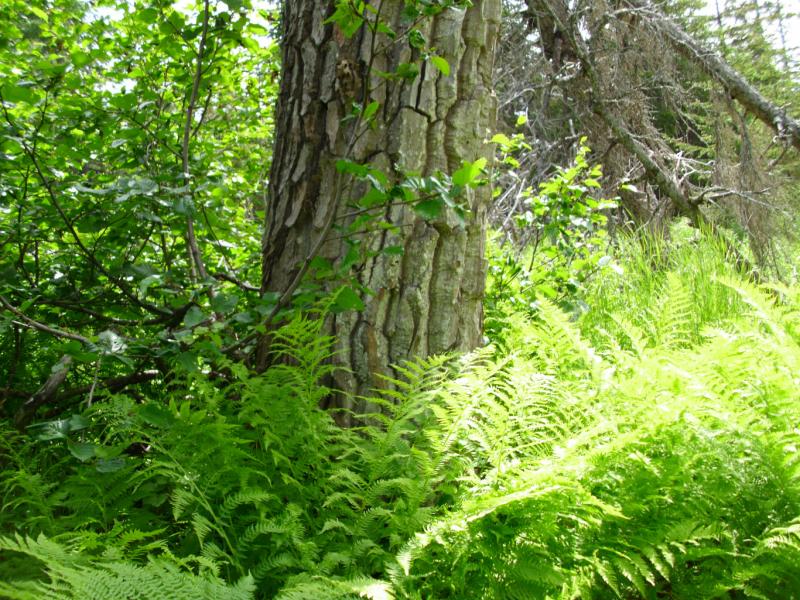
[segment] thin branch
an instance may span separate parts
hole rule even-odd
[[[28,317],[22,311],[10,304],[6,298],[0,295],[0,304],[7,310],[18,317],[20,321],[15,321],[15,323],[49,334],[56,337],[78,341],[85,344],[89,344],[92,342],[89,339],[81,335],[53,328]]]
[[[29,423],[37,409],[48,401],[55,393],[65,379],[73,359],[68,355],[63,355],[56,365],[52,367],[51,374],[43,385],[20,407],[15,415],[14,420],[15,426],[22,431]]]
[[[18,390],[11,390],[7,391],[7,396],[31,398],[37,397],[37,406],[31,411],[26,410],[24,415],[18,411],[19,418],[24,422],[23,427],[29,423],[35,411],[49,400],[49,404],[57,406],[71,399],[96,393],[100,390],[111,392],[117,392],[131,385],[149,382],[162,376],[160,371],[153,369],[148,369],[121,376],[113,377],[103,380],[95,380],[90,384],[72,388],[58,394],[51,393],[46,399],[39,394],[45,387],[40,388],[32,397],[30,393]],[[47,413],[51,416],[57,413],[56,408]],[[54,383],[52,375],[48,382]],[[27,405],[32,401],[28,400]]]
[[[726,91],[746,109],[774,131],[779,137],[788,141],[796,150],[800,151],[800,122],[789,115],[787,111],[770,101],[749,83],[739,72],[734,69],[717,53],[703,46],[672,21],[658,11],[647,6],[640,0],[626,0],[630,6],[641,11],[649,16],[648,21],[656,31],[662,34],[681,55],[700,67],[703,71],[722,85]]]
[[[163,375],[159,370],[151,369],[147,369],[123,376],[114,377],[98,381],[95,383],[78,387],[64,391],[56,397],[55,402],[59,403],[69,399],[88,394],[94,385],[95,390],[119,391],[130,385],[146,383]]]
[[[203,62],[208,34],[210,13],[209,0],[204,0],[204,6],[202,31],[198,48],[196,66],[191,94],[187,108],[183,134],[181,155],[182,161],[183,176],[187,186],[191,186],[191,179],[189,169],[189,149],[192,132],[192,123],[203,72]],[[187,242],[191,256],[201,280],[205,280],[208,276],[205,266],[196,238],[193,218],[190,213],[187,217]]]
[[[222,272],[212,273],[211,276],[218,280],[227,281],[234,284],[241,289],[245,291],[252,292],[259,292],[260,290],[258,287],[243,281],[231,274]]]

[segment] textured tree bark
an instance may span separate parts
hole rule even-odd
[[[333,13],[333,2],[297,0],[284,3],[283,75],[276,116],[276,142],[271,172],[263,251],[262,291],[284,293],[303,272],[303,265],[316,254],[333,262],[345,255],[348,246],[333,225],[346,224],[353,209],[346,206],[364,191],[335,171],[338,158],[370,163],[397,181],[408,171],[424,175],[458,170],[462,160],[491,159],[491,148],[486,141],[494,127],[496,104],[492,89],[493,58],[500,17],[500,0],[476,0],[469,9],[450,9],[414,25],[452,68],[449,77],[427,64],[415,80],[388,81],[376,72],[392,72],[402,63],[421,63],[419,55],[401,36],[394,43],[384,35],[373,36],[365,26],[349,40],[325,20]],[[467,192],[471,214],[464,226],[451,214],[434,221],[421,220],[408,205],[387,205],[382,218],[399,228],[400,233],[383,230],[358,234],[360,245],[372,255],[353,267],[352,274],[373,293],[365,298],[366,310],[329,316],[328,330],[336,338],[337,361],[345,368],[336,375],[336,385],[348,395],[361,395],[390,384],[383,378],[395,376],[391,366],[411,357],[476,347],[481,338],[485,271],[484,244],[486,208],[491,195],[488,186]],[[386,0],[373,4],[381,18],[400,34],[412,26],[402,17],[403,1]],[[356,119],[344,120],[354,103],[380,102],[374,127],[364,127]],[[395,257],[377,253],[388,246],[403,246],[404,254]]]

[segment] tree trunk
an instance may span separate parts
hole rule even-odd
[[[386,205],[381,219],[398,227],[344,236],[338,226],[352,221],[353,206],[346,206],[365,191],[336,170],[336,161],[342,158],[375,166],[396,182],[406,173],[427,175],[458,170],[462,160],[491,159],[492,148],[485,142],[493,130],[496,104],[492,89],[493,58],[500,17],[500,0],[476,0],[469,9],[452,8],[413,24],[450,67],[449,76],[425,62],[402,34],[412,26],[403,16],[404,2],[392,0],[374,3],[378,17],[399,34],[395,42],[362,26],[350,39],[325,21],[334,11],[333,1],[297,0],[283,3],[283,74],[276,118],[276,143],[271,171],[263,255],[262,291],[284,294],[312,271],[307,268],[315,255],[337,264],[356,240],[366,256],[348,273],[373,293],[364,296],[365,310],[343,312],[329,317],[328,330],[336,339],[337,360],[345,369],[339,371],[335,384],[347,395],[361,395],[390,384],[383,378],[395,376],[391,366],[411,357],[474,348],[481,339],[485,270],[484,243],[486,209],[491,192],[488,186],[467,191],[471,213],[464,226],[451,214],[432,221],[423,220],[406,204]],[[359,117],[345,120],[354,101],[364,106],[373,101],[381,103],[372,126],[366,126]],[[393,72],[403,63],[420,64],[420,75],[414,79],[380,77],[379,72]],[[380,254],[386,247],[402,246],[403,255]]]

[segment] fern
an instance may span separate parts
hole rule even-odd
[[[276,596],[276,600],[339,600],[365,598],[372,600],[392,600],[394,596],[389,585],[385,582],[369,578],[362,578],[347,580],[337,580],[318,576],[316,577],[298,577],[293,580]]]
[[[315,315],[297,316],[277,332],[272,366],[260,375],[222,359],[233,380],[225,386],[198,373],[176,376],[171,384],[143,399],[117,395],[85,411],[88,426],[66,439],[36,440],[3,427],[0,443],[0,528],[0,595],[11,598],[246,598],[583,598],[794,598],[800,588],[800,446],[798,392],[800,294],[792,288],[759,288],[743,282],[709,255],[705,270],[687,260],[686,248],[664,248],[656,263],[640,258],[621,279],[610,275],[585,297],[587,309],[579,317],[544,301],[535,313],[495,315],[507,328],[488,346],[467,355],[430,357],[399,365],[386,390],[352,402],[369,409],[342,430],[319,404],[329,392],[332,347]]]
[[[253,597],[254,585],[252,578],[246,577],[231,586],[210,575],[200,576],[182,570],[167,560],[152,560],[143,565],[128,562],[107,560],[71,552],[67,547],[41,536],[35,540],[18,536],[14,538],[0,537],[0,550],[23,554],[42,563],[49,582],[28,580],[0,583],[0,596],[14,600],[117,600],[125,598],[140,600],[184,600],[188,598],[215,600],[248,600]]]

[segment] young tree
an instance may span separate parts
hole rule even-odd
[[[385,0],[372,3],[297,1],[283,3],[282,81],[276,115],[275,148],[271,172],[264,241],[262,292],[276,296],[279,307],[300,298],[316,280],[323,289],[344,282],[348,285],[339,296],[341,308],[361,307],[355,289],[363,295],[363,311],[343,310],[330,317],[330,332],[336,336],[338,359],[347,369],[341,371],[336,384],[346,392],[363,393],[386,384],[382,376],[393,376],[390,366],[410,357],[475,347],[481,339],[485,218],[490,189],[471,185],[477,169],[492,153],[487,141],[494,124],[495,100],[492,91],[493,58],[500,17],[500,0],[477,0],[469,4],[450,0],[405,2]]]

